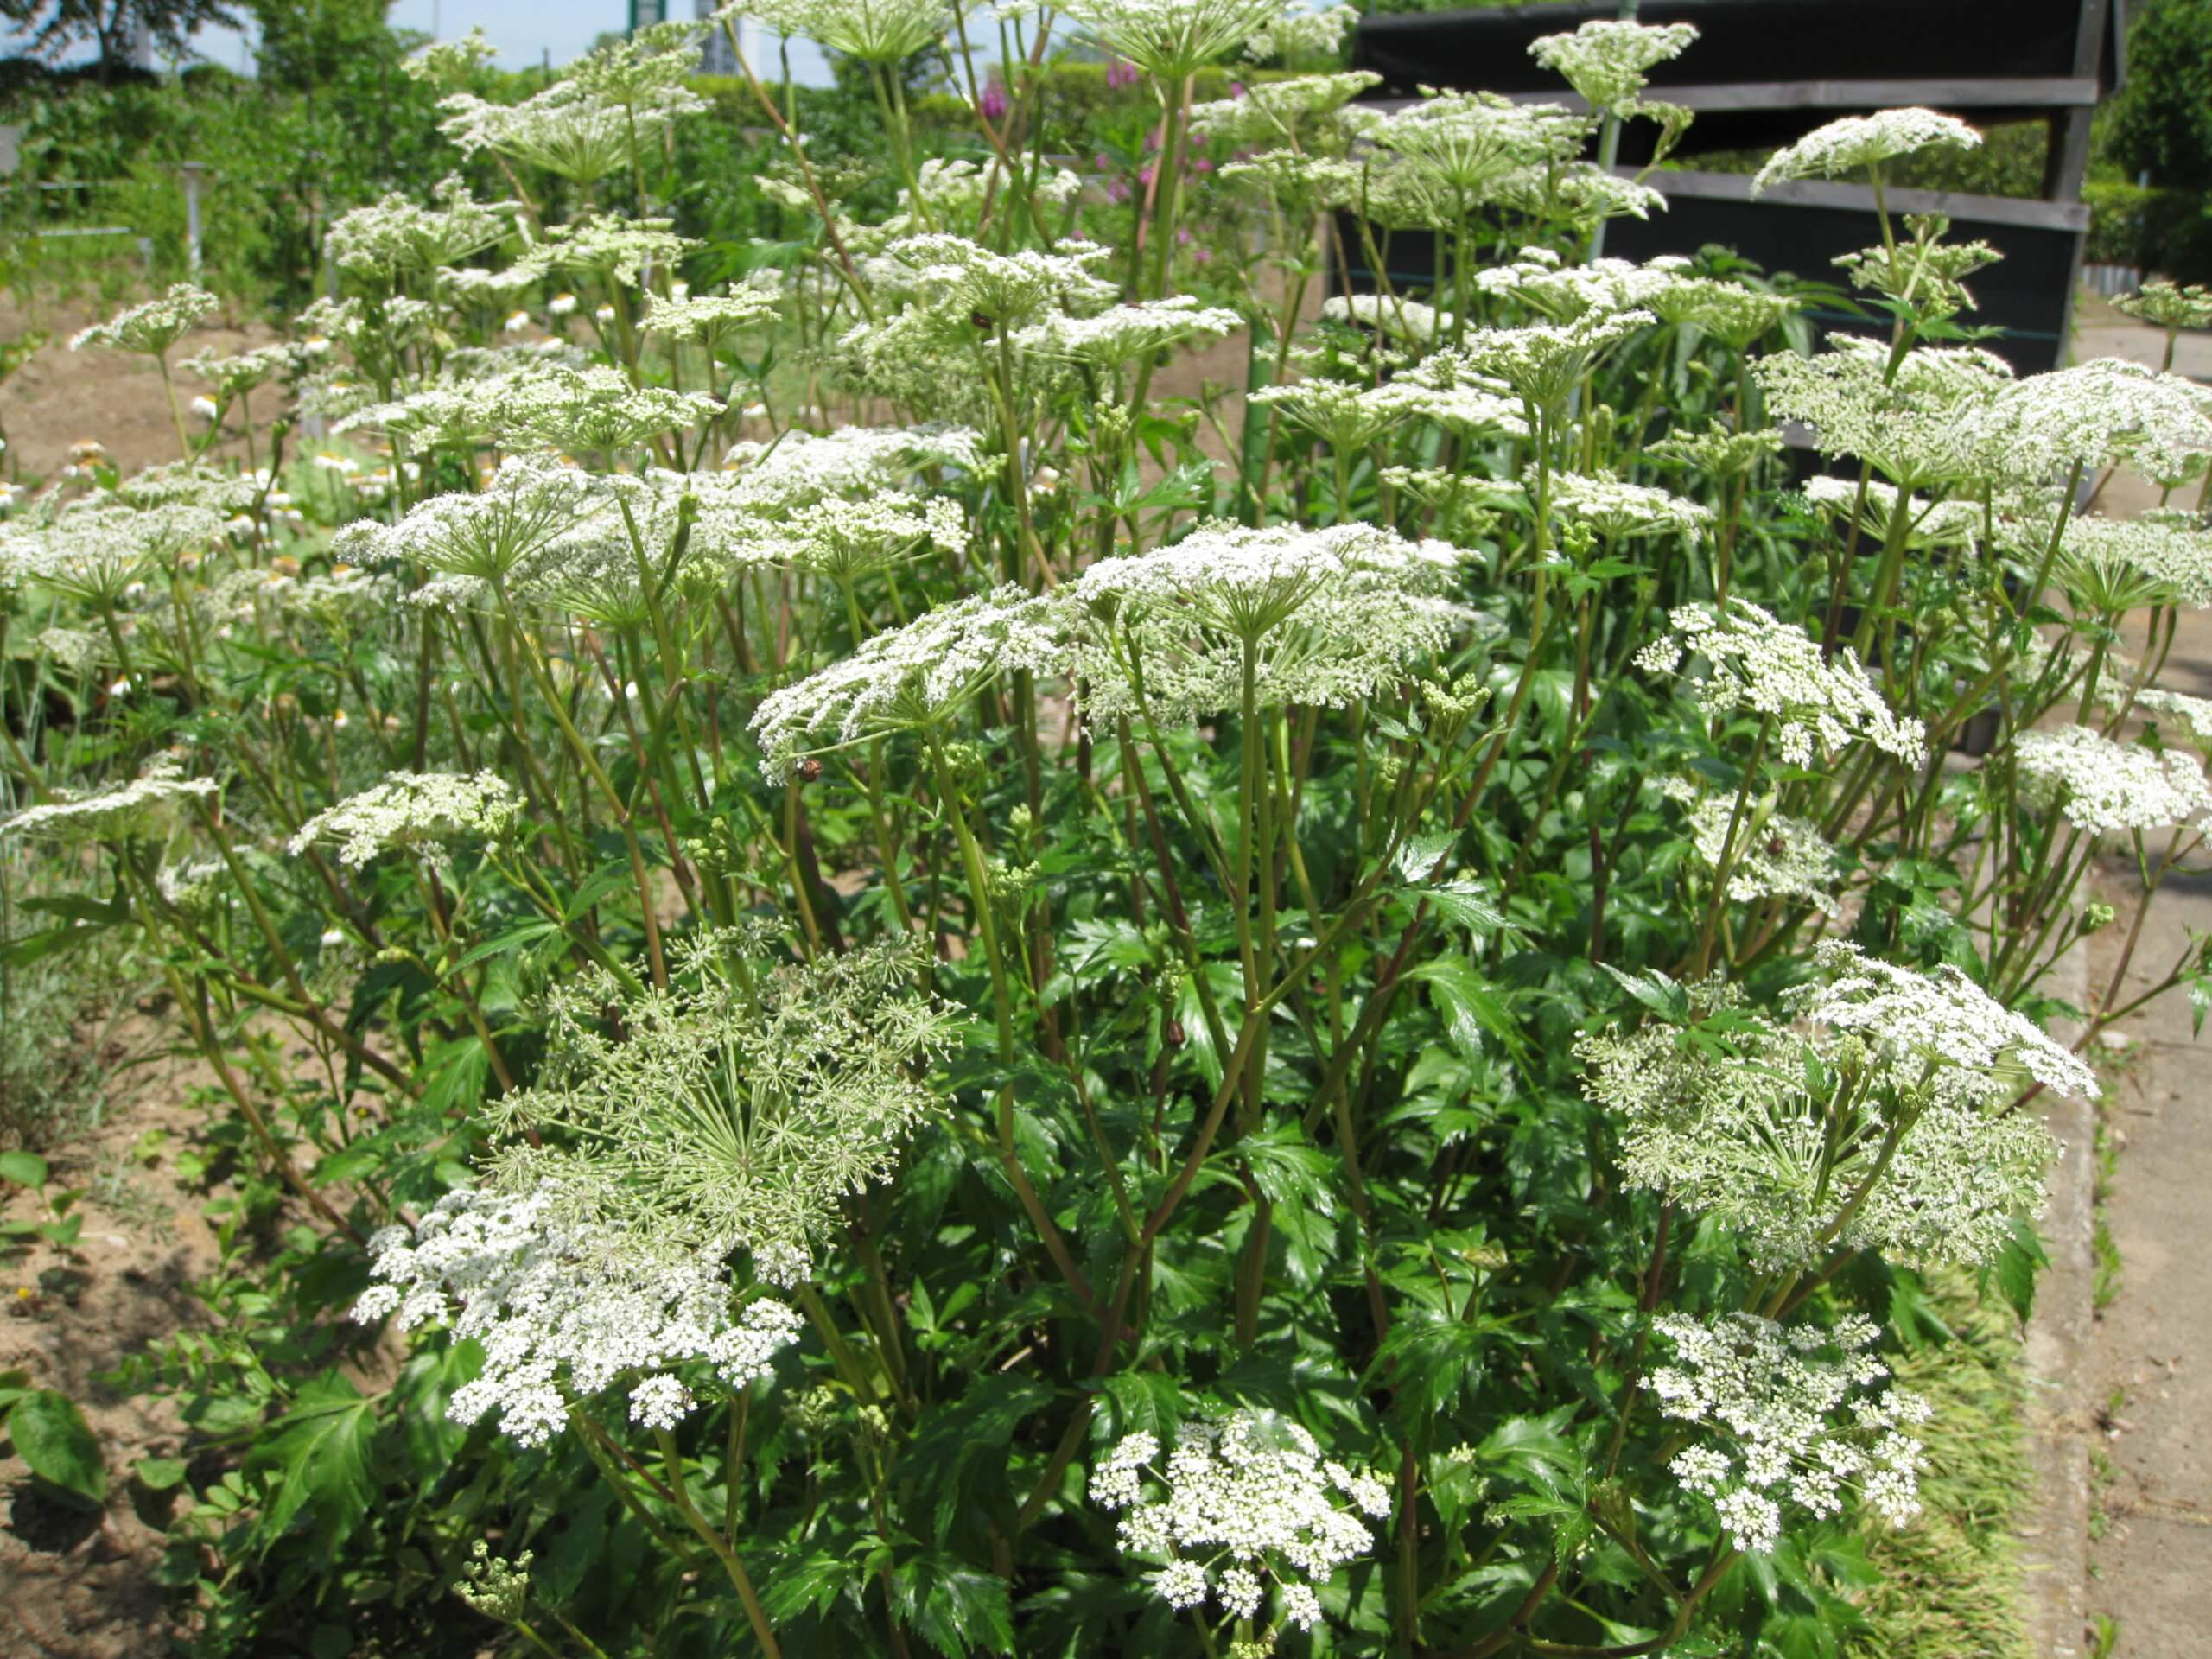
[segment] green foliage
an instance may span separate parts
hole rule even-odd
[[[2201,283],[2212,278],[2212,196],[2196,189],[2145,187],[2125,180],[2090,180],[2082,192],[2093,212],[2087,257],[2093,261],[2121,264],[2164,273],[2178,283]]]
[[[1940,1275],[1929,1288],[1948,1334],[1910,1347],[1899,1364],[1900,1380],[1925,1393],[1936,1408],[1929,1447],[1933,1475],[1926,1488],[1929,1510],[1922,1524],[1904,1530],[1868,1524],[1860,1535],[1875,1573],[1860,1592],[1865,1626],[1845,1646],[1849,1659],[2025,1659],[2033,1650],[2024,1623],[2025,1575],[2016,1549],[2033,1491],[2024,1421],[2028,1382],[2019,1332],[2003,1311],[1975,1298],[1969,1285]]]
[[[2201,192],[2212,175],[2212,4],[2206,0],[2151,0],[2132,8],[2126,53],[2127,80],[2107,112],[2107,151],[2131,176],[2147,173],[2154,184]]]
[[[276,440],[219,407],[175,474],[68,479],[69,515],[12,520],[6,619],[39,645],[0,682],[21,815],[0,827],[42,885],[4,960],[32,963],[126,938],[161,974],[175,1033],[205,1064],[183,1179],[204,1185],[221,1253],[188,1321],[115,1379],[174,1403],[189,1444],[133,1476],[172,1506],[165,1564],[194,1656],[475,1653],[1144,1655],[1552,1650],[1832,1659],[1886,1636],[1862,1501],[1903,1508],[1892,1417],[1777,1400],[1776,1433],[1884,1464],[1821,1500],[1819,1470],[1763,1525],[1739,1415],[1690,1425],[1687,1370],[1831,1345],[1901,1363],[1980,1340],[1979,1314],[1881,1255],[1974,1249],[1988,1310],[2025,1309],[2038,1252],[2017,1210],[2047,1148],[2012,1100],[2078,1064],[2028,1022],[2096,840],[2029,785],[2029,743],[1970,769],[1942,755],[2001,687],[2012,721],[2092,720],[2116,624],[2043,549],[2082,535],[2019,443],[1942,449],[2032,392],[1926,349],[1973,338],[1910,233],[1861,297],[1772,282],[1720,250],[1637,273],[1648,309],[1579,271],[1606,188],[1523,114],[1452,105],[1366,137],[1438,250],[1411,291],[1349,323],[1311,308],[1338,227],[1306,198],[1255,199],[1227,140],[1185,146],[1178,101],[1091,63],[1017,76],[1004,131],[834,94],[701,83],[709,111],[555,179],[479,160],[478,195],[528,194],[491,294],[423,258],[348,267],[327,353],[272,371],[302,403],[359,424],[261,479],[212,462],[216,435]],[[127,180],[132,123],[171,147],[229,131],[242,177],[296,177],[306,162],[251,149],[336,135],[364,152],[270,219],[257,269],[298,293],[321,251],[285,215],[378,194],[373,19],[345,7],[270,14],[280,67],[238,117],[108,94],[51,117],[40,166],[77,134]],[[1358,1531],[1313,1582],[1274,1544],[1280,1599],[1178,1610],[1158,1556],[1222,1568],[1185,1507],[1132,1505],[1235,1450],[1275,1480],[1255,1532],[1322,1513]],[[1859,402],[1817,422],[1842,487],[1796,489],[1776,454],[1690,464],[1770,425],[1813,330],[1781,315],[1806,294],[1897,331],[1897,351],[1827,354]],[[683,341],[677,281],[758,276],[773,301],[728,339]],[[982,159],[1014,132],[1024,174],[914,200],[918,161]],[[1382,420],[1309,425],[1236,393],[1296,378]],[[1835,899],[1761,876],[1784,831],[1832,844]],[[2212,453],[2188,389],[2127,378],[2184,456]],[[1851,487],[1916,434],[1929,512]],[[610,47],[588,73],[625,96],[676,73]],[[653,209],[706,245],[687,267],[621,221]],[[0,1164],[65,1231],[70,1208],[29,1156]],[[395,156],[428,130],[427,89],[391,99]],[[1306,155],[1340,159],[1353,134],[1308,111]],[[1090,181],[1065,202],[1031,190],[1065,156]],[[938,238],[896,246],[899,194]],[[451,159],[424,141],[411,198]],[[1688,801],[1726,807],[1715,849]]]
[[[83,1505],[97,1509],[105,1503],[108,1479],[98,1441],[79,1408],[66,1395],[49,1389],[23,1392],[7,1405],[0,1423],[29,1470],[46,1488]]]

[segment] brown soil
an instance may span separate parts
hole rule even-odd
[[[41,1495],[16,1456],[0,1457],[0,1653],[12,1659],[148,1659],[171,1652],[168,1595],[155,1580],[169,1494],[147,1493],[130,1477],[142,1458],[177,1456],[186,1439],[170,1402],[126,1395],[106,1380],[116,1368],[199,1317],[188,1287],[218,1266],[218,1244],[200,1211],[205,1197],[183,1190],[174,1170],[200,1115],[185,1103],[194,1077],[191,1066],[161,1055],[162,1027],[149,1017],[128,1022],[100,1047],[99,1065],[118,1072],[151,1048],[156,1063],[124,1073],[137,1079],[107,1090],[108,1109],[98,1128],[61,1147],[47,1149],[51,1190],[82,1189],[83,1229],[74,1249],[62,1253],[40,1242],[0,1265],[7,1311],[0,1319],[0,1372],[27,1372],[29,1386],[61,1390],[79,1405],[101,1446],[110,1490],[104,1512],[82,1512]],[[17,1191],[5,1210],[14,1218],[42,1218],[31,1194]]]
[[[17,373],[0,386],[0,426],[9,445],[0,473],[28,480],[49,479],[68,461],[71,445],[88,439],[103,444],[113,463],[124,474],[179,459],[180,443],[157,368],[149,358],[95,347],[72,353],[67,341],[80,329],[111,315],[121,306],[95,308],[81,301],[51,302],[10,296],[0,299],[0,340],[16,340],[31,332],[46,333],[48,340]],[[217,315],[172,353],[172,373],[180,405],[185,409],[207,386],[177,364],[207,347],[224,355],[276,341],[280,336],[260,320],[242,321]],[[277,389],[262,389],[255,393],[257,416],[265,420],[273,411]]]

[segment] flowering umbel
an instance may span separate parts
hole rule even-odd
[[[1322,1617],[1319,1593],[1342,1567],[1375,1547],[1371,1522],[1388,1520],[1393,1505],[1386,1483],[1324,1459],[1319,1446],[1304,1427],[1274,1413],[1245,1411],[1217,1421],[1182,1424],[1168,1449],[1150,1432],[1126,1435],[1092,1471],[1089,1487],[1093,1502],[1122,1513],[1117,1532],[1123,1550],[1164,1563],[1154,1580],[1154,1592],[1178,1610],[1213,1605],[1236,1620],[1255,1620],[1275,1588],[1273,1634],[1289,1625],[1310,1630]]]

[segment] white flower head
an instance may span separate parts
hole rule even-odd
[[[2124,461],[2162,484],[2183,481],[2201,470],[2212,448],[2212,423],[2202,389],[2185,378],[2123,359],[2101,359],[2028,378],[2001,390],[1976,416],[1972,436],[1997,474],[2031,485],[2063,482],[2069,468],[2078,466],[2087,473]]]
[[[1766,898],[1783,898],[1824,911],[1834,907],[1836,854],[1815,825],[1801,818],[1748,810],[1735,823],[1733,855],[1729,863],[1728,899],[1745,904]],[[1713,795],[1696,801],[1690,816],[1691,842],[1699,859],[1708,869],[1719,869],[1737,817],[1733,796]]]
[[[358,519],[337,537],[333,548],[347,561],[370,566],[414,562],[435,573],[499,582],[578,521],[587,512],[590,475],[550,455],[528,454],[506,457],[483,490],[442,494],[417,505],[394,525]]]
[[[1847,1315],[1831,1331],[1780,1325],[1754,1315],[1737,1313],[1706,1323],[1675,1313],[1657,1316],[1654,1328],[1672,1351],[1672,1363],[1654,1368],[1648,1382],[1665,1415],[1708,1427],[1713,1439],[1683,1450],[1669,1466],[1687,1491],[1711,1502],[1736,1548],[1749,1554],[1771,1554],[1789,1510],[1822,1520],[1840,1512],[1842,1490],[1854,1487],[1893,1524],[1903,1525],[1918,1510],[1916,1477],[1923,1464],[1920,1443],[1898,1426],[1926,1421],[1926,1402],[1900,1389],[1881,1387],[1888,1369],[1870,1352],[1879,1333],[1864,1316]]]
[[[1165,86],[1175,84],[1201,67],[1231,54],[1263,31],[1281,26],[1303,10],[1280,0],[1067,0],[1054,9],[1071,20],[1105,53],[1129,60]]]
[[[1751,188],[1755,196],[1781,181],[1836,175],[1878,166],[1884,161],[1930,148],[1969,149],[1980,147],[1981,136],[1964,122],[1925,108],[1909,107],[1834,120],[1776,153],[1755,175]]]
[[[147,839],[168,831],[181,803],[212,798],[219,788],[214,779],[184,777],[170,764],[152,765],[137,779],[81,796],[58,798],[22,809],[0,822],[0,839],[17,835],[67,841],[109,842]]]
[[[1816,946],[1813,957],[1819,978],[1791,995],[1790,1006],[1800,1019],[1830,1030],[1854,1034],[1892,1064],[1917,1071],[1919,1085],[1996,1104],[2029,1078],[2067,1096],[2094,1100],[2100,1090],[2088,1065],[2024,1016],[2003,1006],[1952,965],[1941,966],[1932,976],[1868,956],[1847,940],[1828,939]]]
[[[1925,750],[1924,729],[1917,721],[1898,716],[1889,708],[1853,652],[1846,646],[1830,661],[1805,632],[1745,601],[1732,600],[1724,613],[1707,606],[1678,607],[1669,616],[1673,630],[1638,652],[1635,661],[1649,672],[1677,672],[1686,652],[1704,661],[1707,671],[1696,687],[1699,706],[1709,716],[1745,710],[1773,720],[1777,750],[1787,764],[1810,766],[1817,751],[1832,754],[1853,741],[1865,741],[1910,766],[1922,765]]]
[[[906,626],[875,634],[847,658],[766,696],[754,715],[751,728],[762,751],[761,771],[772,783],[787,782],[798,762],[811,752],[840,747],[874,734],[931,728],[1001,675],[1020,668],[1047,672],[1063,656],[1061,639],[1045,602],[1010,585],[987,595],[972,596],[925,613]]]
[[[1629,483],[1610,477],[1558,472],[1549,477],[1551,510],[1562,518],[1586,525],[1606,541],[1651,536],[1680,537],[1696,543],[1713,521],[1711,510],[1659,487]],[[1523,485],[1533,491],[1536,475],[1533,467],[1523,476]]]
[[[105,322],[83,328],[68,342],[73,352],[93,345],[146,355],[162,355],[220,304],[215,296],[190,283],[174,283],[163,295],[124,309]]]
[[[1344,1566],[1374,1548],[1373,1522],[1387,1522],[1392,1510],[1387,1484],[1322,1459],[1319,1446],[1302,1427],[1270,1411],[1243,1411],[1217,1422],[1187,1422],[1179,1428],[1163,1464],[1160,1441],[1148,1432],[1125,1436],[1094,1469],[1090,1487],[1093,1500],[1122,1514],[1117,1532],[1124,1551],[1167,1561],[1153,1580],[1154,1590],[1177,1609],[1199,1606],[1211,1596],[1231,1618],[1255,1618],[1273,1583],[1282,1619],[1308,1630],[1321,1618],[1318,1593]]]
[[[1096,720],[1143,715],[1179,722],[1242,707],[1248,661],[1257,706],[1341,705],[1398,679],[1422,658],[1440,649],[1466,624],[1467,613],[1446,595],[1468,555],[1443,543],[1411,543],[1381,527],[1349,524],[1317,531],[1287,524],[1259,529],[1212,523],[1165,548],[1097,561],[1054,596],[1068,621],[1086,711]]]
[[[1819,454],[1861,459],[1892,485],[1910,490],[1934,481],[1980,477],[1988,469],[1986,448],[1978,442],[1974,423],[2012,385],[2012,371],[2004,360],[1976,347],[1914,347],[1893,367],[1885,343],[1838,334],[1830,337],[1827,349],[1810,357],[1779,351],[1758,359],[1752,370],[1775,416],[1811,427]]]
[[[2025,798],[2034,805],[2056,807],[2069,824],[2094,835],[2140,832],[2178,824],[2212,830],[2212,783],[2208,783],[2202,761],[2196,755],[2117,743],[2085,726],[2023,732],[2015,740],[2013,753]]]
[[[359,869],[387,850],[419,850],[456,840],[497,840],[506,835],[521,804],[513,789],[494,773],[481,772],[474,774],[393,772],[381,783],[315,815],[289,840],[289,850],[296,855],[322,839],[336,840],[340,861]]]
[[[1627,21],[1593,20],[1570,32],[1543,36],[1532,42],[1529,52],[1540,64],[1562,76],[1597,111],[1627,111],[1644,88],[1648,71],[1658,64],[1677,57],[1699,37],[1699,29],[1687,22],[1653,27]]]
[[[728,16],[750,16],[779,35],[804,36],[841,54],[874,64],[896,64],[931,47],[951,27],[952,13],[943,0],[738,0],[715,14],[717,21]]]
[[[2028,1078],[2015,1056],[2018,1044],[2044,1039],[2015,1016],[1982,1007],[1943,984],[1910,975],[1894,988],[1896,1003],[1919,1014],[1915,1040],[1886,1049],[1866,1034],[1878,1027],[1847,1011],[1842,1023],[1811,1022],[1787,1030],[1740,1008],[1735,992],[1713,983],[1692,989],[1695,1007],[1737,1010],[1729,1050],[1718,1052],[1681,1042],[1675,1027],[1655,1022],[1627,1033],[1588,1033],[1578,1043],[1586,1095],[1613,1115],[1625,1185],[1663,1192],[1734,1237],[1760,1272],[1799,1272],[1815,1268],[1831,1250],[1869,1249],[1908,1264],[1986,1265],[2011,1242],[2015,1217],[2039,1211],[2056,1146],[2035,1114],[2003,1111]],[[1956,1035],[1968,1022],[1984,1039],[1970,1045]]]
[[[1423,364],[1433,375],[1441,358],[1462,374],[1484,379],[1544,411],[1561,410],[1570,393],[1592,367],[1619,344],[1657,320],[1652,312],[1639,308],[1623,310],[1592,309],[1562,324],[1530,323],[1520,327],[1470,330],[1459,345]]]
[[[693,1408],[693,1395],[673,1368],[695,1363],[734,1390],[770,1374],[774,1355],[797,1340],[804,1321],[781,1301],[758,1298],[734,1310],[728,1275],[711,1255],[662,1249],[649,1241],[574,1219],[556,1191],[543,1188],[512,1197],[468,1188],[445,1195],[414,1230],[387,1227],[371,1241],[372,1285],[355,1306],[354,1318],[366,1322],[396,1312],[402,1329],[438,1320],[484,1348],[485,1367],[448,1403],[448,1416],[467,1424],[496,1411],[502,1431],[525,1446],[541,1446],[566,1424],[571,1398],[588,1399],[631,1377],[631,1420],[651,1427],[671,1427]]]

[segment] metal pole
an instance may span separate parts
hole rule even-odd
[[[196,276],[200,272],[202,263],[202,227],[200,208],[200,188],[206,164],[196,162],[185,162],[180,167],[186,209],[188,265],[189,272]]]

